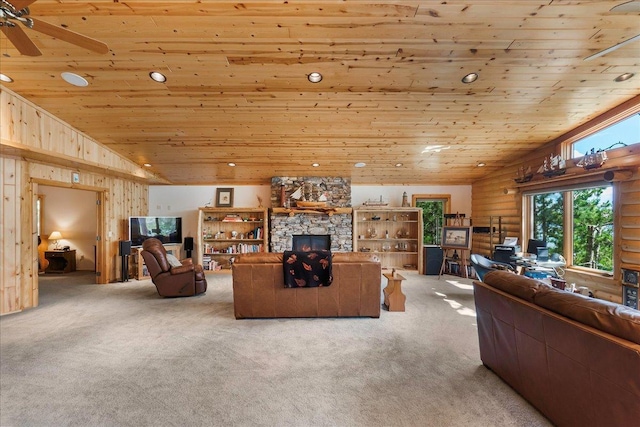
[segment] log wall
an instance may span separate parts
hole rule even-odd
[[[603,180],[604,171],[624,169],[633,171],[632,177],[627,180],[613,183],[614,195],[614,225],[615,243],[613,276],[590,273],[583,270],[568,268],[565,276],[566,280],[594,290],[597,297],[617,302],[622,302],[621,268],[640,270],[640,174],[637,169],[640,164],[640,144],[608,151],[609,158],[603,167],[599,170],[589,172],[575,166],[573,161],[567,161],[567,171],[564,177],[546,180],[536,177],[529,183],[519,185],[514,182],[519,167],[531,166],[534,171],[550,153],[563,154],[566,159],[569,144],[589,133],[594,129],[600,128],[618,119],[640,111],[640,97],[637,97],[598,117],[569,133],[551,142],[543,149],[533,152],[494,171],[485,178],[474,182],[472,186],[472,205],[474,225],[485,225],[486,220],[480,223],[479,218],[502,217],[506,222],[505,229],[509,236],[518,237],[521,244],[523,235],[523,192],[527,190],[551,188],[556,185]],[[492,249],[489,239],[478,234],[474,235],[472,252],[489,255]]]
[[[103,218],[99,217],[99,225],[104,251],[98,262],[98,270],[102,273],[97,279],[98,284],[112,282],[119,278],[118,240],[125,239],[127,231],[125,219],[133,215],[146,215],[148,211],[148,183],[165,182],[143,170],[139,166],[120,156],[15,94],[4,89],[0,93],[0,149],[0,195],[2,202],[0,217],[2,224],[0,266],[0,315],[16,312],[38,306],[37,245],[35,206],[38,186],[43,184],[94,191],[103,204]],[[79,173],[80,181],[73,184],[71,175],[75,172]]]

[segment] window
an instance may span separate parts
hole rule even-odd
[[[614,236],[613,221],[612,189],[611,185],[595,185],[571,189],[529,195],[525,200],[529,205],[531,216],[529,238],[546,241],[550,254],[556,253],[564,256],[569,265],[601,271],[613,272],[613,240]],[[570,234],[564,231],[571,230]]]
[[[555,253],[563,255],[564,245],[564,206],[565,194],[562,192],[553,192],[534,195],[532,200],[533,210],[533,229],[530,238],[546,242],[550,254]]]
[[[449,212],[450,199],[450,195],[428,195],[412,195],[412,202],[413,206],[422,208],[423,220],[424,238],[423,243],[427,245],[440,245],[442,237],[442,227],[444,223],[444,214]]]
[[[613,271],[613,223],[612,190],[611,186],[605,186],[573,191],[573,265],[611,272]]]
[[[582,157],[593,149],[595,151],[604,150],[620,146],[631,145],[640,143],[640,113],[637,113],[614,124],[600,130],[592,134],[573,143],[572,158]]]
[[[543,193],[527,194],[525,198],[528,230],[527,238],[546,241],[550,254],[557,253],[563,255],[569,266],[611,273],[613,272],[613,246],[614,238],[613,215],[613,186],[605,183],[587,183],[567,188],[555,188]],[[640,113],[635,113],[615,123],[600,129],[588,136],[572,143],[571,152],[574,158],[581,157],[592,151],[598,151],[640,143]]]

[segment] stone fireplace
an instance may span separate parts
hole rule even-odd
[[[352,234],[353,226],[351,209],[341,209],[351,207],[351,182],[349,178],[329,177],[273,177],[271,185],[271,200],[273,208],[270,215],[270,252],[280,252],[293,249],[293,235],[329,235],[331,244],[331,252],[353,252],[353,238]],[[311,185],[315,188],[319,188],[325,194],[327,201],[327,207],[341,208],[334,212],[320,213],[295,209],[295,204],[289,197],[304,184]],[[292,206],[292,210],[283,209],[282,193]]]

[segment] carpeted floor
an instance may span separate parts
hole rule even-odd
[[[208,275],[209,289],[204,296],[178,299],[159,298],[151,281],[133,281],[103,285],[88,284],[92,276],[80,272],[69,275],[40,278],[40,307],[0,318],[0,426],[212,426],[547,426],[551,423],[480,363],[471,281],[451,276],[436,277],[404,272],[403,290],[407,297],[406,312],[382,312],[380,318],[234,320],[230,275]]]

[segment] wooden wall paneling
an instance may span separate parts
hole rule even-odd
[[[121,156],[109,148],[104,146],[37,106],[9,90],[2,88],[0,92],[0,102],[3,107],[0,126],[1,143],[21,155],[48,163],[55,163],[70,167],[78,167],[78,160],[82,160],[82,169],[97,171],[106,176],[119,176],[125,179],[136,180],[145,183],[168,183],[165,179]],[[89,156],[85,157],[84,153],[93,153]]]
[[[20,180],[16,187],[19,191],[20,233],[20,241],[16,251],[18,255],[21,283],[19,288],[21,293],[20,298],[21,302],[20,311],[25,307],[32,307],[37,305],[38,299],[37,283],[38,277],[37,261],[38,257],[36,231],[34,215],[35,202],[38,196],[32,190],[32,184],[29,179],[28,174],[28,169],[24,167],[24,161],[20,161]]]
[[[2,255],[0,290],[0,315],[19,311],[21,306],[20,295],[20,282],[19,267],[20,263],[19,238],[20,233],[19,194],[16,172],[18,161],[13,158],[2,158],[2,191],[2,216],[3,231],[1,236],[3,257]]]
[[[627,181],[616,183],[620,193],[619,202],[619,221],[620,225],[619,229],[620,245],[620,268],[640,269],[640,219],[638,213],[640,210],[640,172],[636,170],[632,179]]]
[[[31,271],[30,273],[31,283],[30,293],[31,297],[30,306],[35,307],[39,305],[39,278],[38,276],[40,271],[39,266],[39,262],[40,254],[38,250],[38,225],[37,203],[39,198],[38,183],[28,180],[28,175],[25,174],[25,184],[27,184],[23,190],[25,195],[30,195],[31,204],[24,208],[31,214],[30,229],[25,231],[29,233],[30,241],[34,248],[29,248],[26,254],[22,255],[26,258],[32,256],[32,262],[29,263]],[[39,213],[44,216],[44,210]],[[25,201],[29,198],[24,197]],[[23,277],[27,277],[25,274]]]
[[[0,315],[10,313],[37,306],[39,302],[37,268],[37,241],[34,213],[38,185],[49,185],[95,191],[104,204],[104,215],[96,231],[102,233],[103,263],[96,259],[97,267],[101,268],[102,276],[98,278],[99,283],[113,282],[119,278],[118,240],[127,235],[126,220],[129,216],[148,214],[148,181],[156,179],[153,174],[148,174],[140,167],[125,159],[20,97],[2,89],[0,96],[2,107],[0,118],[1,154],[0,152],[1,177],[0,186],[2,226],[0,264]],[[80,183],[72,183],[72,172],[80,172]]]

